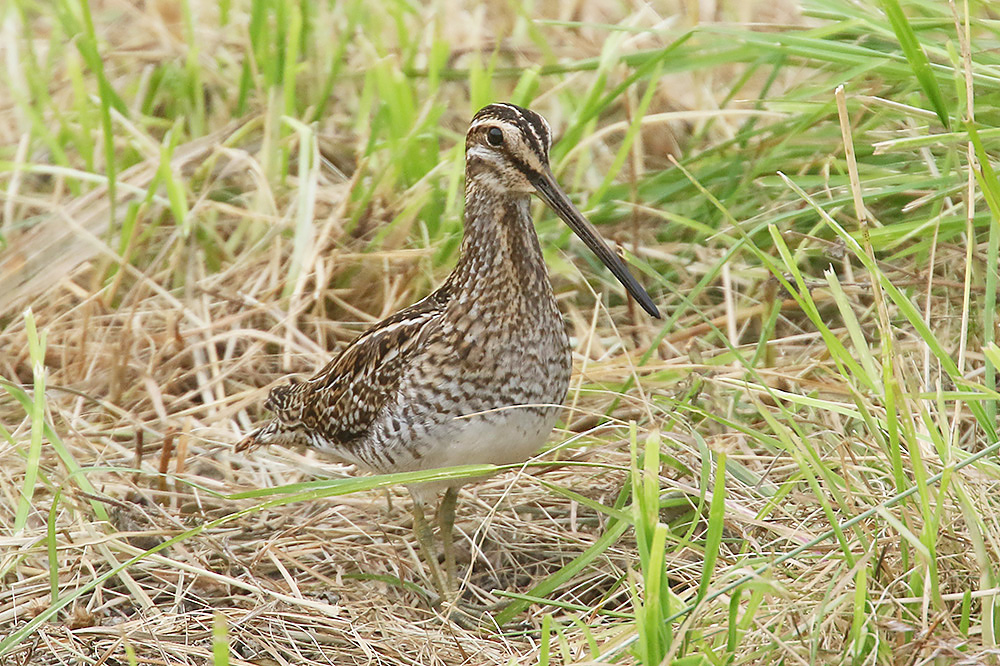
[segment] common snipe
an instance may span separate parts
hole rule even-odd
[[[465,464],[509,464],[525,461],[543,444],[553,427],[567,391],[571,370],[570,345],[553,293],[530,213],[530,194],[536,194],[561,217],[613,273],[649,315],[660,317],[650,297],[558,186],[547,162],[552,132],[539,114],[512,104],[500,103],[487,106],[474,115],[466,139],[466,185],[465,230],[459,263],[440,288],[422,300],[372,326],[311,379],[274,387],[264,405],[275,417],[236,445],[237,451],[268,444],[312,446],[362,468],[379,473],[421,470]],[[414,499],[414,530],[436,588],[445,595],[454,590],[455,574],[452,535],[457,489],[465,480],[409,487]],[[430,530],[422,506],[445,488],[439,511],[448,587],[443,586]]]

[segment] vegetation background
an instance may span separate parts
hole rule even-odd
[[[8,0],[0,6],[0,658],[10,664],[525,664],[996,663],[1000,550],[996,366],[1000,185],[994,171],[1000,86],[1000,22],[995,5],[975,0],[558,2],[192,0]],[[458,521],[467,601],[498,605],[479,628],[455,624],[428,602],[399,478],[356,477],[310,453],[272,449],[251,457],[233,455],[231,444],[260,418],[264,388],[289,372],[309,374],[365,326],[429,293],[453,267],[462,230],[463,134],[476,108],[503,99],[532,106],[553,124],[553,169],[584,212],[622,247],[667,317],[648,320],[551,214],[539,214],[537,227],[575,346],[575,374],[563,421],[537,461],[462,491]]]

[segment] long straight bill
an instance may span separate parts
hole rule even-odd
[[[656,318],[660,318],[660,313],[649,295],[642,286],[638,284],[625,265],[599,235],[595,227],[585,219],[560,188],[550,170],[546,168],[543,174],[537,177],[533,183],[541,199],[560,216],[582,241],[589,247],[621,283],[647,313]]]

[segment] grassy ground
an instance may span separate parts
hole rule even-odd
[[[0,659],[13,664],[525,664],[994,663],[1000,626],[1000,467],[997,463],[997,291],[1000,254],[1000,184],[994,171],[1000,89],[1000,21],[989,3],[933,0],[732,2],[489,4],[261,0],[222,3],[10,0],[0,7]],[[453,267],[461,234],[464,128],[475,109],[497,98],[531,104],[554,128],[553,169],[592,221],[622,246],[667,317],[650,321],[549,212],[536,223],[575,348],[574,378],[563,421],[535,462],[462,491],[457,524],[466,597],[484,603],[504,602],[479,629],[455,625],[429,604],[399,478],[359,477],[310,453],[274,449],[249,457],[233,454],[231,444],[262,417],[263,388],[289,373],[310,373],[367,325],[430,292]]]

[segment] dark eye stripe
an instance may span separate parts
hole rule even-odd
[[[508,158],[509,162],[525,176],[530,179],[534,174],[534,170],[529,167],[528,164],[514,156],[511,154]]]

